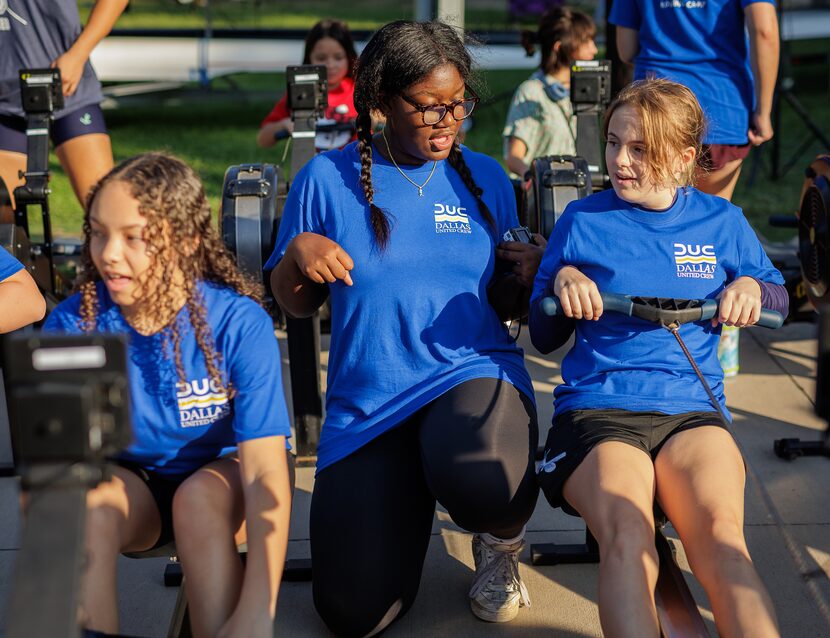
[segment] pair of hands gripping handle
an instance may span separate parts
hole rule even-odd
[[[718,313],[718,301],[713,299],[687,300],[648,298],[604,292],[600,294],[603,304],[603,311],[610,311],[636,317],[666,326],[672,323],[682,324],[712,319]],[[781,327],[785,318],[776,311],[762,309],[758,322],[753,325],[774,329]],[[564,315],[559,299],[553,296],[542,298],[541,307],[544,313],[549,316]]]

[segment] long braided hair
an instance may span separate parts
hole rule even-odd
[[[382,249],[386,247],[391,233],[390,214],[374,204],[374,188],[372,182],[372,111],[384,111],[384,105],[391,99],[404,93],[407,88],[423,79],[438,67],[448,64],[454,65],[466,85],[470,82],[472,61],[463,42],[453,27],[437,21],[429,22],[397,21],[385,25],[374,34],[359,57],[355,79],[354,105],[358,113],[357,121],[358,150],[361,164],[360,181],[364,195],[370,206],[370,223],[378,246]],[[458,172],[466,186],[476,199],[480,212],[490,225],[495,229],[495,222],[491,212],[482,198],[483,190],[476,183],[463,157],[459,142],[456,138],[447,161]]]
[[[90,212],[97,196],[106,185],[116,182],[124,184],[133,198],[138,202],[140,214],[148,219],[143,236],[149,254],[153,256],[150,266],[137,283],[136,298],[144,308],[150,308],[164,327],[165,353],[171,345],[179,380],[184,380],[181,346],[182,331],[187,329],[177,317],[180,303],[175,287],[163,284],[169,279],[172,268],[177,267],[184,275],[182,284],[191,327],[204,358],[211,379],[219,389],[230,391],[220,373],[222,357],[215,347],[202,297],[197,286],[199,281],[215,282],[261,303],[262,287],[242,273],[211,222],[211,210],[201,182],[195,172],[181,160],[168,154],[154,152],[141,154],[126,160],[114,168],[97,183],[88,196],[83,225],[84,242],[81,255],[82,269],[77,285],[81,295],[81,328],[89,333],[96,329],[98,310],[96,283],[101,277],[93,263],[90,250],[91,231]]]

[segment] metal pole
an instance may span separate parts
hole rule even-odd
[[[464,0],[437,0],[437,18],[441,21],[458,29],[463,32],[465,25],[465,4]]]
[[[205,10],[205,26],[203,36],[199,41],[198,56],[199,63],[198,74],[201,88],[206,88],[210,85],[209,66],[209,50],[212,37],[212,17],[210,4],[210,0],[205,0],[204,8]]]
[[[286,318],[286,325],[292,400],[297,447],[297,466],[312,466],[315,462],[322,424],[322,403],[320,381],[320,327],[319,314],[315,313],[313,317],[300,319]],[[292,114],[293,121],[291,175],[292,180],[303,166],[315,156],[315,133],[318,114],[316,110],[294,110]]]
[[[312,317],[300,319],[286,318],[292,401],[296,439],[297,465],[301,467],[312,465],[316,462],[317,449],[322,425],[322,403],[320,383],[320,331],[319,314],[315,313]]]
[[[434,0],[415,0],[414,6],[415,4],[414,19],[417,21],[427,21],[433,19],[436,14]]]

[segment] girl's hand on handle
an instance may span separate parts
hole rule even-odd
[[[527,288],[532,288],[534,279],[542,259],[547,242],[541,234],[533,234],[534,244],[512,241],[502,241],[496,249],[496,256],[515,264],[512,270],[520,284]]]
[[[757,281],[750,277],[739,277],[725,288],[718,296],[719,304],[718,315],[712,319],[712,327],[716,326],[720,323],[731,326],[743,327],[755,324],[760,319],[761,305],[761,288]]]
[[[296,236],[289,244],[286,253],[294,262],[302,274],[312,281],[319,284],[330,283],[341,280],[350,287],[353,283],[350,272],[354,267],[354,263],[351,257],[340,245],[324,236],[315,233],[305,232]]]
[[[603,311],[602,299],[595,283],[577,269],[571,266],[565,266],[559,270],[554,282],[553,293],[558,297],[565,316],[576,319],[598,320],[601,316]]]

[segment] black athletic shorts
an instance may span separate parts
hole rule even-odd
[[[93,104],[64,114],[51,124],[50,135],[53,145],[57,147],[74,138],[89,134],[106,134],[107,130],[103,113],[99,105]],[[0,151],[7,151],[27,154],[26,120],[21,117],[0,114]]]
[[[556,416],[549,431],[545,447],[545,455],[537,473],[540,486],[552,507],[562,507],[567,513],[579,515],[565,500],[562,493],[565,482],[595,446],[606,441],[621,441],[642,450],[654,459],[668,439],[677,433],[699,427],[712,425],[727,429],[716,412],[690,412],[672,415],[655,412],[639,412],[617,409],[589,409],[569,411]]]
[[[166,477],[156,472],[143,468],[140,464],[128,461],[117,460],[115,464],[131,472],[140,478],[148,488],[156,504],[161,519],[161,529],[159,537],[155,544],[147,551],[166,545],[174,540],[172,505],[175,492],[178,488],[193,473],[180,475],[173,477]]]

